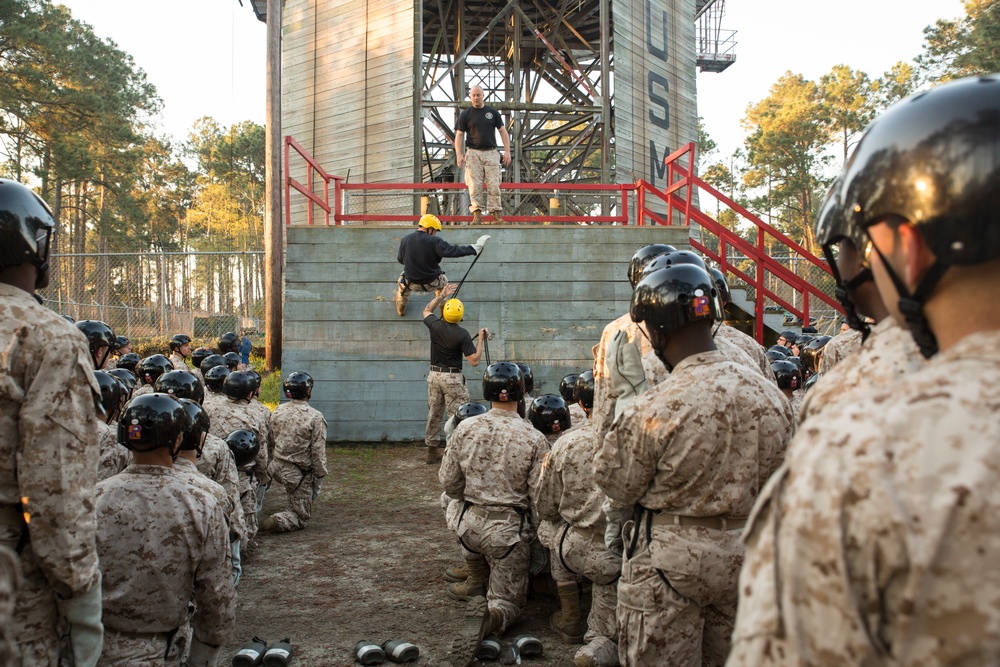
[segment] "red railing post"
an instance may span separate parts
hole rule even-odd
[[[690,227],[691,207],[692,207],[696,160],[696,146],[694,142],[688,144],[689,152],[689,160],[687,177],[685,179],[686,183],[685,196],[686,194],[685,209],[685,225]]]
[[[755,339],[759,342],[763,343],[763,332],[765,308],[764,307],[764,259],[765,255],[764,232],[762,228],[758,227],[757,242],[758,257],[755,266]]]
[[[290,175],[289,171],[290,159],[290,147],[291,137],[286,135],[284,143],[284,200],[286,212],[286,226],[291,226],[290,188]]]
[[[640,181],[637,193],[636,222],[638,226],[644,226],[645,212],[645,185],[643,181]]]
[[[334,184],[334,195],[335,199],[334,203],[335,215],[335,225],[340,225],[343,223],[342,218],[342,179],[339,177],[335,177]]]

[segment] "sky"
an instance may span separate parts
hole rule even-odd
[[[705,73],[698,76],[698,107],[710,136],[719,144],[719,156],[728,155],[742,144],[745,133],[740,124],[748,106],[766,97],[770,87],[787,69],[816,81],[836,64],[844,64],[877,77],[899,60],[909,60],[921,51],[924,28],[940,18],[955,18],[965,14],[960,0],[727,0],[723,27],[737,30],[737,62],[722,74]],[[209,115],[225,126],[248,119],[264,124],[266,25],[256,20],[248,0],[241,7],[236,0],[173,0],[169,3],[146,0],[57,0],[69,7],[75,17],[90,24],[99,36],[109,38],[131,55],[157,89],[164,103],[161,131],[182,142],[196,119]]]

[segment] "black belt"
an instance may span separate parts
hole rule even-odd
[[[455,368],[445,367],[430,365],[430,370],[432,371],[444,373],[462,373],[462,368]]]
[[[471,150],[482,151],[497,151],[498,147],[494,146],[493,147],[477,148],[470,147],[469,149]]]

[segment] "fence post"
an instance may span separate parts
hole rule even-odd
[[[159,330],[161,336],[166,336],[166,258],[162,246],[159,250],[160,275],[159,280],[160,319]]]

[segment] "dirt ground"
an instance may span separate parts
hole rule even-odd
[[[380,644],[387,639],[405,639],[420,647],[420,659],[414,665],[442,666],[450,641],[463,616],[465,604],[447,597],[444,570],[462,561],[455,536],[446,529],[441,508],[437,465],[425,465],[423,446],[328,448],[329,473],[307,529],[296,533],[260,535],[258,551],[243,561],[244,574],[238,589],[237,630],[235,643],[225,647],[220,664],[227,664],[243,644],[256,634],[270,643],[289,637],[294,648],[293,666],[355,666],[354,645],[363,638]],[[523,665],[572,666],[576,646],[567,646],[548,626],[548,617],[557,607],[555,599],[531,593],[522,619],[501,638],[507,643],[519,634],[532,634],[543,641],[544,656],[523,661]],[[283,494],[272,489],[265,499],[266,514],[282,508]]]

